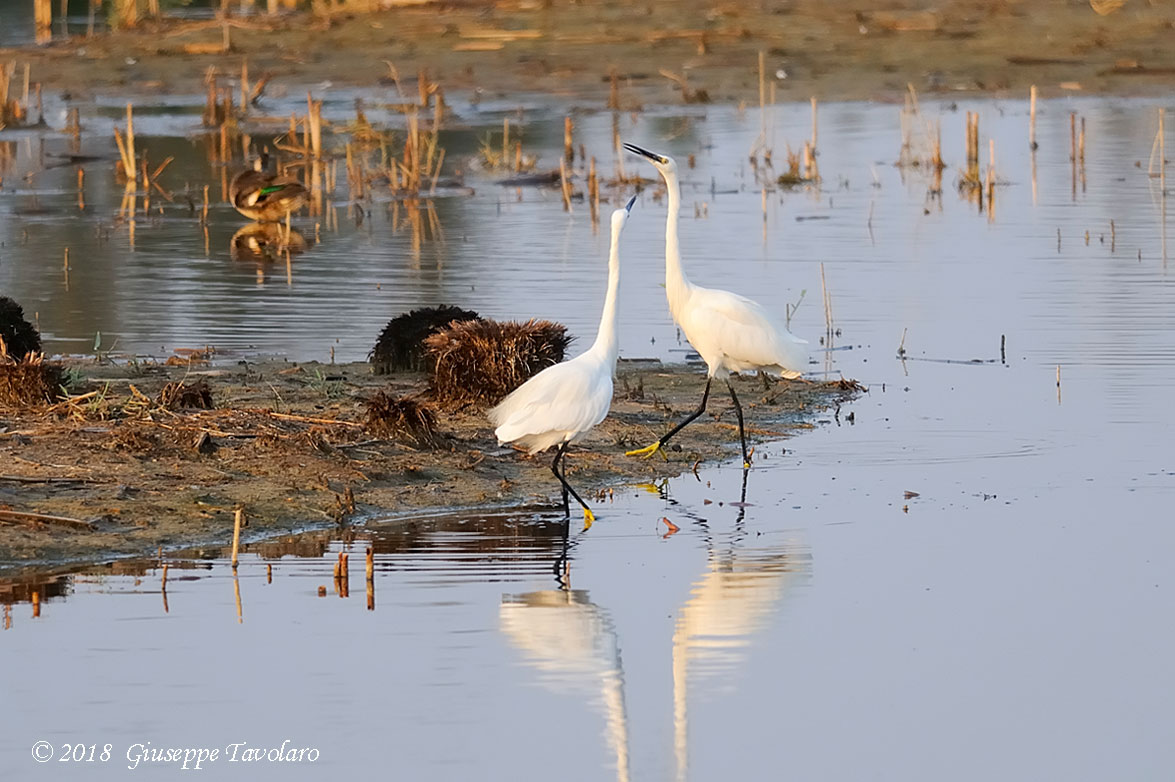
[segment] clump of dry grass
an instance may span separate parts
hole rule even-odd
[[[424,344],[433,366],[429,389],[435,400],[446,404],[479,403],[487,405],[495,404],[539,371],[563,360],[566,349],[571,340],[563,325],[548,321],[506,322],[483,320],[455,323],[425,339]]]
[[[179,381],[170,383],[164,386],[159,395],[159,405],[171,410],[199,408],[204,409],[213,409],[214,405],[210,385],[204,380],[199,380],[189,385]]]
[[[22,360],[16,361],[6,354],[0,352],[0,408],[34,406],[54,401],[62,384],[64,372],[60,365],[45,363],[42,354],[26,354]]]
[[[415,370],[423,368],[425,352],[422,342],[425,338],[448,326],[454,321],[480,320],[478,313],[452,306],[441,306],[413,310],[393,318],[381,332],[369,357],[376,374],[387,374],[398,369]]]
[[[36,328],[25,319],[21,306],[11,298],[0,296],[0,355],[7,354],[18,360],[30,353],[39,353],[41,349],[41,341]]]
[[[376,437],[406,441],[423,447],[434,448],[440,444],[440,437],[436,430],[436,414],[430,406],[411,396],[399,397],[381,391],[366,402],[367,415],[365,424],[367,431]]]

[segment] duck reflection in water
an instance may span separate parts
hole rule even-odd
[[[300,254],[307,249],[307,242],[303,234],[296,229],[288,229],[281,223],[250,223],[239,229],[233,236],[230,242],[230,256],[235,261],[270,262],[284,260],[286,250],[292,255]]]

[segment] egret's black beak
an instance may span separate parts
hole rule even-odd
[[[667,158],[649,151],[630,143],[623,143],[624,149],[632,153],[639,155],[648,159],[655,163],[664,164],[668,162]]]
[[[625,207],[626,212],[630,213],[632,208],[637,198],[636,194],[630,198]]]

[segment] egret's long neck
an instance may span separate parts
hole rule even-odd
[[[609,265],[608,287],[596,339],[590,351],[600,355],[606,363],[614,368],[618,354],[618,312],[617,301],[620,281],[619,260],[619,230],[612,230]]]
[[[664,175],[668,196],[668,208],[666,226],[666,242],[665,251],[666,261],[665,278],[666,292],[671,312],[676,319],[679,309],[688,297],[691,286],[682,269],[678,236],[678,225],[680,201],[680,186],[676,172],[672,171]]]

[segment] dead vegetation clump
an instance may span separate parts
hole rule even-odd
[[[468,403],[495,404],[539,371],[563,360],[566,349],[571,340],[564,326],[550,321],[506,322],[483,320],[457,323],[427,338],[424,344],[433,365],[429,390],[435,400],[444,404],[455,405]]]
[[[159,395],[159,404],[169,410],[192,409],[214,409],[214,404],[210,387],[206,380],[199,380],[190,384],[186,384],[181,381],[171,382],[164,386]]]
[[[375,396],[366,401],[366,430],[375,437],[395,440],[433,449],[440,445],[441,438],[436,429],[437,421],[435,413],[429,405],[411,396],[397,397],[380,390]]]
[[[11,298],[0,296],[0,356],[7,354],[18,360],[30,353],[39,353],[41,349],[41,340],[36,328],[25,319],[21,306]]]
[[[19,362],[0,351],[0,408],[17,408],[41,405],[52,402],[56,399],[63,381],[64,373],[61,366],[45,362],[41,354],[28,354]]]
[[[389,321],[379,336],[369,357],[376,374],[387,374],[395,370],[418,370],[423,368],[425,352],[423,344],[424,339],[456,321],[481,320],[477,312],[452,306],[441,306],[416,309],[398,316]]]
[[[135,453],[141,453],[153,451],[161,447],[162,439],[159,433],[147,429],[130,423],[126,423],[114,428],[109,439],[102,446],[108,450],[123,451]]]

